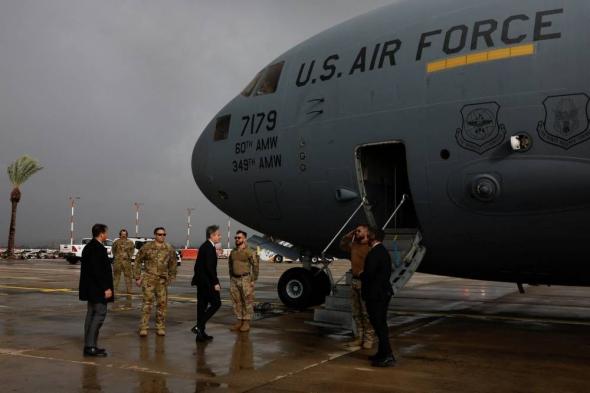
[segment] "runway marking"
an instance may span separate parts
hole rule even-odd
[[[69,288],[49,288],[27,287],[22,286],[6,285],[0,284],[0,288],[8,289],[21,290],[33,291],[45,293],[66,293],[77,294],[78,290],[73,289]],[[178,301],[192,303],[197,303],[196,297],[189,297],[183,296],[169,295],[167,299],[174,301]],[[142,299],[144,295],[136,294],[131,294],[122,292],[117,294],[119,298],[131,296],[133,298],[138,299]],[[222,299],[221,302],[226,305],[231,305],[233,301],[229,300]],[[271,303],[270,304],[275,306],[278,305],[283,305],[278,303]],[[123,301],[120,298],[119,301]]]
[[[10,276],[4,276],[4,275],[0,278],[5,279],[10,279],[27,280],[38,281],[42,281],[45,279],[41,277],[36,277]]]
[[[279,375],[268,381],[262,384],[247,390],[245,392],[253,391],[265,386],[272,384],[283,379],[288,378],[308,370],[322,365],[333,360],[340,358],[356,351],[357,350],[344,350],[346,351],[339,352],[335,354],[329,355],[328,359],[325,359],[320,361],[303,367],[297,370],[292,371],[282,375]]]
[[[59,361],[73,364],[97,366],[127,370],[136,371],[153,374],[166,376],[170,375],[168,372],[160,371],[138,366],[139,365],[118,365],[108,364],[104,365],[96,362],[88,361],[82,361],[37,355],[27,354],[26,351],[32,351],[30,350],[13,350],[4,348],[0,348],[0,355],[19,357],[33,359],[55,361]]]
[[[52,293],[56,292],[65,293],[78,293],[78,291],[70,288],[46,288],[28,287],[20,286],[4,285],[0,285],[0,288],[22,290],[29,290],[41,292],[46,293]],[[168,296],[168,299],[173,300],[181,300],[196,303],[197,299],[180,296]],[[144,296],[137,294],[131,294],[122,292],[117,295],[123,297],[131,296],[134,298],[141,298]]]
[[[16,273],[20,270],[25,271],[43,271],[54,272],[69,273],[74,272],[79,273],[80,269],[65,269],[67,270],[59,269],[48,269],[26,268],[9,268],[3,267],[5,268],[0,268],[0,272],[5,272],[3,271],[9,272]],[[259,276],[259,280],[271,279],[278,281],[280,277],[274,275],[270,276],[266,275]],[[28,279],[44,279],[41,277],[20,277],[6,276],[2,276],[2,278]],[[190,279],[194,276],[188,275],[181,274],[183,275],[177,275],[177,277]],[[220,278],[225,278],[224,276]]]
[[[25,290],[30,290],[42,292],[47,293],[59,292],[66,293],[73,292],[75,291],[69,288],[46,288],[28,287],[18,286],[4,285],[0,285],[0,288],[10,289]]]
[[[39,271],[56,272],[69,273],[74,272],[78,272],[80,271],[79,267],[78,269],[52,269],[38,268],[16,267],[12,267],[4,266],[0,268],[0,271],[15,271],[19,270],[28,271]]]

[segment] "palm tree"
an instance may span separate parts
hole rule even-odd
[[[38,161],[27,155],[24,155],[8,166],[8,175],[13,188],[10,197],[12,207],[11,214],[11,220],[9,229],[9,233],[7,253],[7,258],[14,258],[15,235],[16,227],[16,218],[17,206],[21,199],[21,192],[19,187],[29,179],[34,174],[43,169],[40,165]]]

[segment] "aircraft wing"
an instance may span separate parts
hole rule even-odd
[[[248,243],[252,246],[259,247],[280,255],[286,258],[293,260],[299,260],[300,252],[298,248],[294,246],[288,246],[280,244],[273,240],[256,235],[254,235],[248,238]]]

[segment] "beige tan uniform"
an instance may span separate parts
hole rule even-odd
[[[238,320],[245,321],[250,321],[253,315],[254,293],[253,283],[257,280],[259,272],[259,258],[257,252],[247,246],[244,248],[234,248],[231,252],[229,258],[230,288],[230,295],[232,300],[234,312]]]
[[[167,288],[170,281],[176,278],[177,270],[177,263],[175,251],[171,245],[167,243],[158,244],[157,242],[151,241],[142,246],[136,258],[134,272],[136,280],[142,279],[143,304],[142,309],[142,316],[139,330],[147,330],[152,308],[152,304],[155,297],[157,302],[156,321],[156,328],[159,330],[164,330],[167,310]],[[144,268],[142,274],[142,264],[143,262]]]
[[[118,290],[121,274],[125,275],[124,276],[127,293],[132,293],[132,260],[135,250],[134,242],[128,239],[118,239],[113,243],[112,252],[114,260],[113,264],[114,286],[115,291]]]
[[[362,286],[360,276],[364,269],[365,259],[371,248],[368,244],[363,244],[357,243],[352,240],[352,236],[346,236],[342,238],[340,245],[342,250],[350,253],[352,277],[351,288],[351,297],[352,315],[357,331],[357,338],[364,342],[371,344],[375,341],[375,333],[369,319],[365,303],[362,298],[361,293]]]

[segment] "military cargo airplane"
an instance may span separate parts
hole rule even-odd
[[[426,250],[418,271],[441,275],[519,283],[558,285],[590,285],[590,265],[585,247],[590,243],[590,41],[590,3],[586,0],[407,0],[397,2],[328,29],[284,53],[257,74],[250,84],[215,116],[198,139],[192,157],[192,171],[197,184],[209,200],[226,213],[257,230],[297,245],[304,257],[319,255],[349,217],[348,226],[363,222],[381,226],[389,220],[388,236],[421,234],[420,243]],[[315,284],[304,271],[318,271],[307,265],[286,272],[279,285],[283,301],[293,305],[307,305],[311,295],[285,282],[311,282],[304,291],[324,292],[323,283]],[[404,194],[410,197],[400,206]]]

